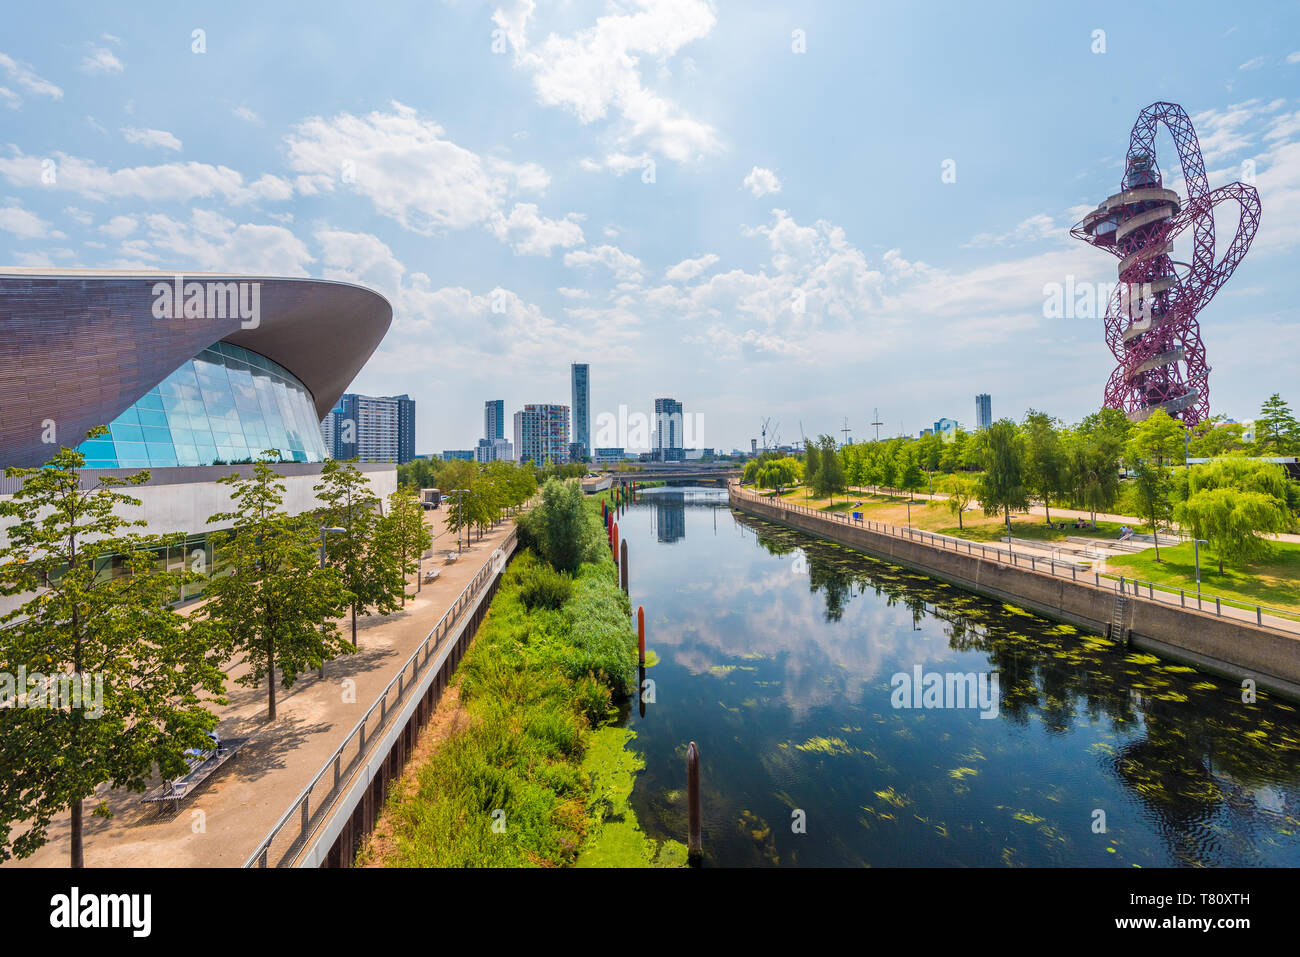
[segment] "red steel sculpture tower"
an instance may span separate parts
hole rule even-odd
[[[1104,322],[1107,343],[1118,363],[1105,389],[1104,406],[1125,411],[1131,420],[1141,421],[1159,407],[1191,427],[1209,416],[1208,372],[1197,316],[1242,261],[1259,226],[1260,202],[1255,188],[1238,182],[1210,191],[1195,130],[1181,105],[1158,101],[1144,109],[1133,127],[1120,191],[1107,199],[1073,228],[1070,235],[1112,252],[1119,258],[1119,283],[1109,303]],[[1154,148],[1158,123],[1164,125],[1174,140],[1187,192],[1184,202],[1175,191],[1164,188]],[[1215,261],[1214,207],[1229,201],[1240,205],[1240,218],[1235,235],[1220,261]],[[1190,226],[1192,233],[1191,263],[1177,262],[1171,258],[1174,238]]]

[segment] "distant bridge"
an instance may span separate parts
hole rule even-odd
[[[608,473],[614,485],[624,485],[634,482],[646,482],[653,481],[713,483],[725,485],[728,480],[741,478],[742,470],[734,468],[716,467],[718,468],[683,468],[679,469],[665,468],[632,472]]]

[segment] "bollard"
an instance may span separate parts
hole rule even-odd
[[[617,523],[615,523],[612,532],[612,542],[615,561],[617,562],[619,545],[619,532]]]
[[[698,866],[702,858],[702,831],[700,797],[699,751],[697,744],[693,741],[688,744],[687,757],[687,766],[689,813],[688,860],[692,866]]]
[[[619,565],[621,589],[628,595],[628,573],[627,569],[628,551],[628,547],[625,539],[621,544],[621,553]]]
[[[640,666],[644,668],[645,662],[645,635],[644,612],[643,606],[638,606],[637,618],[638,628],[638,640],[639,662]]]

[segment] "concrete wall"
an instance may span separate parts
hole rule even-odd
[[[1050,617],[1105,633],[1115,605],[1115,591],[957,552],[761,502],[739,495],[733,485],[728,491],[732,506],[763,518],[891,560],[977,592],[1007,600]],[[1130,643],[1233,679],[1253,678],[1259,686],[1300,701],[1300,639],[1280,631],[1129,595],[1123,624]]]

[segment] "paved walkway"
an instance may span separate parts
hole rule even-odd
[[[323,680],[314,672],[296,682],[292,689],[277,688],[277,721],[267,722],[266,686],[254,689],[230,683],[228,705],[217,708],[220,738],[251,737],[251,741],[171,816],[139,803],[142,794],[102,789],[112,819],[91,816],[96,799],[85,801],[85,858],[87,866],[148,867],[240,866],[333,753],[471,579],[486,563],[514,525],[509,521],[483,535],[453,565],[443,565],[443,552],[456,547],[455,535],[444,530],[445,511],[426,511],[426,521],[436,533],[434,558],[422,563],[442,570],[439,579],[406,603],[406,608],[389,616],[358,618],[358,653],[327,663]],[[30,857],[3,866],[67,867],[69,817],[65,813],[51,823],[48,843]],[[345,680],[355,683],[355,694],[345,694]],[[346,617],[338,622],[345,635],[351,627]],[[414,576],[409,581],[408,594],[416,595]]]
[[[1107,513],[1096,513],[1096,520],[1110,523],[1127,524],[1139,530],[1145,528],[1146,522],[1138,517]],[[1065,519],[1086,518],[1090,519],[1094,516],[1088,511],[1053,505],[1050,510],[1054,521]],[[897,490],[876,490],[866,487],[852,487],[849,492],[864,494],[889,494],[904,498],[908,493]],[[1277,533],[1264,536],[1279,541],[1300,543],[1300,534],[1284,533]],[[944,501],[949,497],[942,493],[928,493],[916,492],[915,499],[922,500]],[[1047,509],[1040,505],[1031,505],[1026,514],[1047,516]],[[976,510],[979,506],[973,506],[966,511]],[[1161,544],[1166,543],[1162,536]],[[1177,531],[1177,524],[1172,527]]]

